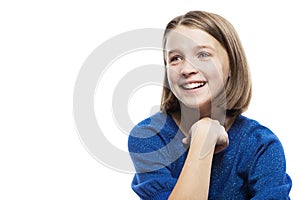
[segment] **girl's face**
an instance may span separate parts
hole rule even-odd
[[[207,33],[199,29],[186,27],[187,26],[179,26],[168,33],[165,47],[166,51],[167,73],[170,88],[179,101],[189,108],[197,108],[201,110],[208,110],[207,106],[210,106],[213,99],[222,92],[225,92],[225,85],[229,75],[229,65],[228,56],[226,51],[217,40]]]

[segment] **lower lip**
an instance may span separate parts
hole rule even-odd
[[[190,93],[194,93],[202,90],[206,85],[206,84],[198,88],[192,89],[186,89],[182,87],[181,87],[185,92]]]

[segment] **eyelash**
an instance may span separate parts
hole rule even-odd
[[[206,58],[210,56],[211,54],[207,52],[201,52],[198,54],[198,58]]]
[[[179,62],[178,59],[184,60],[183,59],[181,56],[177,55],[174,56],[172,56],[169,61],[169,63]]]
[[[183,60],[183,57],[179,55],[174,55],[176,56],[172,56],[169,60],[169,63],[175,65],[182,60]],[[204,60],[211,56],[211,54],[207,52],[199,52],[197,55],[198,58],[200,59],[204,59]],[[179,58],[180,60],[180,61],[178,60]]]

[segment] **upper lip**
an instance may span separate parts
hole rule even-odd
[[[179,85],[182,85],[180,86],[193,83],[207,83],[207,81],[203,80],[190,80],[192,81],[187,81],[183,82]]]
[[[193,81],[187,81],[180,85],[181,88],[190,90],[195,89],[201,87],[203,87],[206,83],[206,81],[200,80],[195,80]]]

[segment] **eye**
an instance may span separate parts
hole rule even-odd
[[[201,51],[198,55],[198,58],[203,59],[205,59],[211,56],[211,54],[207,52],[202,51],[202,53]]]
[[[173,55],[175,56],[170,57],[169,62],[170,64],[175,65],[180,63],[183,59],[182,57],[178,55]]]

